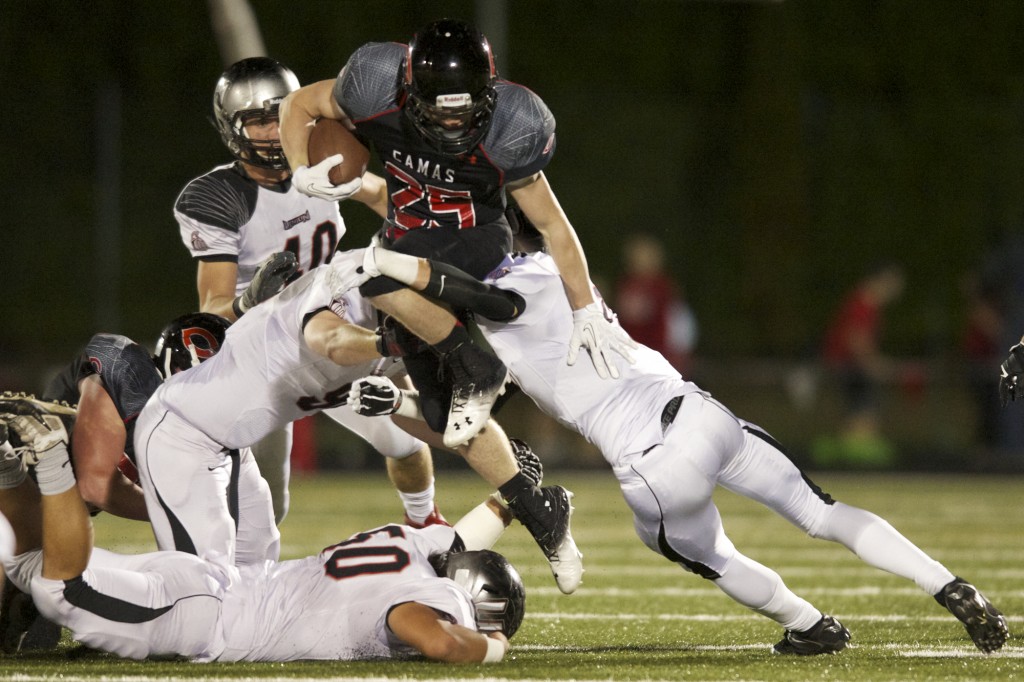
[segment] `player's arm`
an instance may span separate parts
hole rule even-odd
[[[505,290],[479,280],[449,264],[416,257],[377,247],[370,247],[365,250],[362,265],[363,272],[372,276],[384,275],[400,282],[432,299],[445,303],[458,310],[469,310],[485,318],[500,322],[510,321],[522,314],[526,306],[525,300],[518,293]],[[389,346],[389,339],[384,339],[384,348]]]
[[[450,623],[430,607],[416,602],[405,602],[393,608],[387,616],[387,625],[399,639],[415,648],[428,658],[451,663],[498,662],[503,658],[509,647],[508,639],[499,632],[484,634],[457,624]]]
[[[375,332],[350,323],[329,310],[322,310],[309,319],[303,330],[305,341],[311,350],[341,366],[351,366],[382,358],[377,349]]]
[[[80,397],[77,416],[72,438],[72,458],[81,496],[86,502],[115,515],[136,520],[149,520],[142,490],[119,471],[118,464],[124,453],[127,433],[123,422],[99,375],[90,375],[79,382]]]
[[[595,302],[590,283],[589,270],[583,250],[576,233],[557,200],[542,171],[533,175],[508,185],[509,192],[527,217],[543,236],[549,252],[557,265],[565,286],[567,295],[572,308],[577,310]]]
[[[587,263],[578,237],[561,208],[543,173],[539,172],[509,185],[509,190],[526,216],[543,236],[546,245],[559,270],[573,314],[573,331],[568,346],[567,365],[575,364],[580,348],[586,348],[600,378],[619,378],[619,371],[612,350],[630,363],[634,362],[632,351],[637,345],[622,329],[612,324],[612,318],[601,301],[596,301],[590,281]]]
[[[352,195],[352,199],[363,203],[376,213],[381,218],[386,219],[388,214],[388,196],[386,182],[382,177],[367,171],[362,177],[362,185],[359,191]]]
[[[197,270],[197,288],[199,300],[199,311],[219,315],[233,322],[238,319],[233,307],[238,273],[238,267],[236,262],[228,261],[207,261],[199,260]]]
[[[280,140],[292,170],[308,165],[308,144],[313,122],[319,118],[329,118],[339,120],[346,120],[347,116],[337,103],[333,95],[333,90],[336,80],[331,79],[320,81],[300,88],[287,95],[280,105],[279,118]]]

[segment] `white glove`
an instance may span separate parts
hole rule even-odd
[[[619,373],[610,351],[615,351],[633,365],[635,361],[630,350],[637,348],[637,344],[619,327],[615,325],[605,317],[603,305],[599,302],[595,302],[573,312],[574,327],[570,341],[567,365],[575,365],[580,347],[585,347],[590,354],[596,370],[601,379],[606,379],[610,376],[615,379],[619,378]]]
[[[392,414],[398,410],[402,403],[403,395],[396,385],[387,377],[371,375],[360,379],[352,383],[347,401],[348,406],[357,413],[364,416],[383,416]]]
[[[339,201],[347,199],[360,190],[362,185],[362,177],[357,177],[346,183],[335,185],[329,179],[330,170],[344,161],[342,154],[335,154],[325,159],[312,167],[300,166],[293,172],[292,183],[299,191],[309,196],[334,201]]]
[[[333,299],[338,300],[349,290],[359,286],[372,277],[365,273],[360,266],[363,260],[363,252],[367,249],[356,249],[346,252],[339,252],[335,254],[330,264],[330,272],[328,283]]]

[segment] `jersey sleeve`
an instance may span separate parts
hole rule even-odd
[[[161,378],[148,351],[126,337],[107,334],[97,334],[88,343],[83,353],[85,359],[79,371],[79,378],[95,373],[100,376],[123,421],[128,421],[136,417],[146,403],[162,382]]]
[[[241,228],[250,220],[255,210],[258,189],[254,183],[246,183],[236,172],[224,167],[195,179],[185,187],[175,202],[174,211],[183,243],[195,258],[237,261]]]
[[[504,169],[506,183],[528,177],[542,170],[547,166],[555,151],[555,118],[541,98],[525,87],[504,81],[497,83],[497,103],[486,142],[488,153],[498,166]]]
[[[369,43],[357,49],[351,56],[339,75],[333,90],[335,100],[354,123],[398,107],[400,69],[408,47],[398,43]]]

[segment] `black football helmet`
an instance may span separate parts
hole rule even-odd
[[[298,79],[292,71],[275,60],[265,57],[253,57],[236,62],[223,73],[217,83],[213,99],[214,123],[224,143],[237,159],[256,166],[277,170],[285,170],[289,168],[279,140],[250,140],[246,134],[245,125],[255,120],[278,120],[280,102],[287,95],[300,87]]]
[[[224,342],[226,331],[230,324],[227,319],[210,313],[191,313],[177,318],[164,327],[157,342],[153,359],[160,373],[165,380],[175,373],[195,366],[216,354]]]
[[[403,110],[414,127],[427,142],[445,154],[460,155],[472,150],[486,134],[496,102],[496,72],[490,46],[486,37],[471,25],[458,20],[444,19],[430,24],[417,33],[409,44],[404,66],[403,84],[405,96]]]
[[[469,592],[476,610],[477,629],[482,632],[499,631],[511,638],[518,629],[525,615],[525,589],[520,576],[516,570],[504,556],[489,550],[449,552],[439,556],[433,563],[439,575],[451,579]]]

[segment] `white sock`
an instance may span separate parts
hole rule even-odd
[[[775,621],[788,630],[801,631],[809,629],[822,617],[822,613],[812,605],[792,592],[784,583],[779,575],[770,569],[741,554],[737,553],[729,563],[724,574],[714,582],[725,593],[739,603]]]
[[[874,567],[911,580],[929,595],[933,595],[954,579],[954,575],[941,564],[930,557],[900,533],[884,519],[863,509],[837,502],[833,507],[829,520],[828,530],[820,536],[841,543],[852,551],[862,560]]]
[[[395,252],[382,248],[375,248],[373,254],[377,269],[384,275],[409,285],[416,280],[419,270],[419,263],[417,258],[408,255]]]
[[[21,459],[12,454],[12,458],[3,457],[4,453],[0,452],[0,489],[9,489],[17,487],[24,481],[27,476],[27,469]],[[10,448],[9,443],[5,442],[0,445],[0,450],[5,447]]]
[[[35,467],[37,482],[42,495],[56,495],[64,492],[75,486],[76,482],[65,444],[59,444],[51,448],[52,452],[47,452]]]
[[[495,512],[491,510],[486,501],[473,509],[456,522],[454,528],[469,551],[487,549],[492,548],[505,529],[505,523]],[[500,496],[496,496],[500,501]]]
[[[409,493],[398,491],[398,494],[404,506],[406,513],[410,520],[421,525],[434,510],[434,497],[435,491],[433,477],[428,487],[421,492]]]

